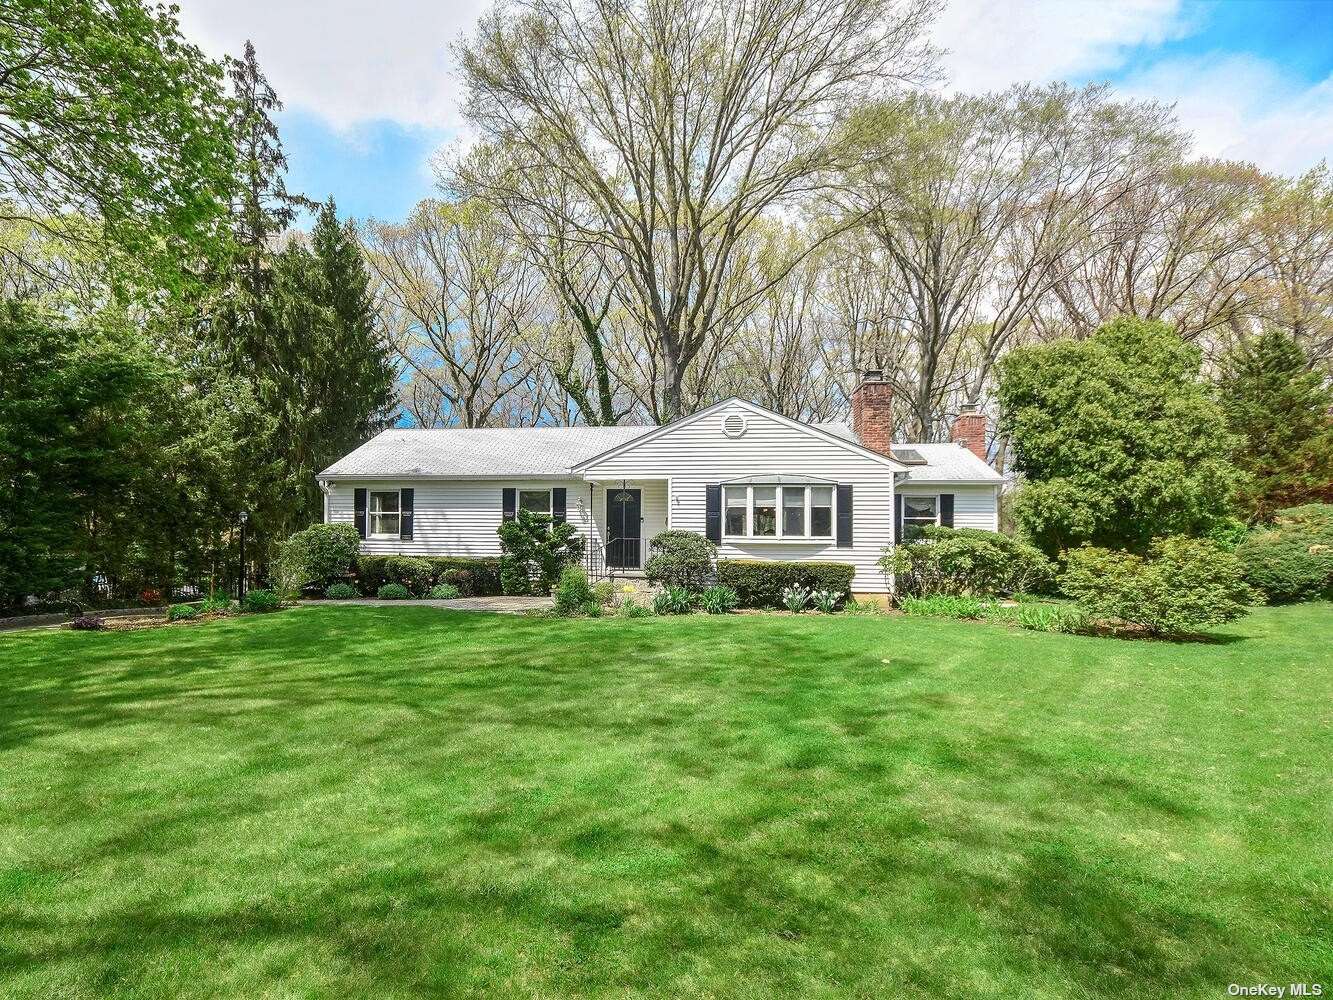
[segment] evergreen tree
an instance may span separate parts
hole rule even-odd
[[[1333,392],[1318,372],[1311,371],[1306,354],[1294,338],[1280,329],[1270,328],[1255,338],[1242,342],[1225,360],[1219,382],[1220,400],[1226,414],[1228,428],[1240,441],[1233,455],[1236,464],[1252,478],[1242,494],[1242,502],[1251,518],[1267,521],[1276,510],[1314,502],[1333,502]]]
[[[1226,430],[1223,413],[1200,377],[1201,354],[1162,322],[1123,317],[1108,324],[1085,342],[1068,340],[1016,349],[1000,365],[999,396],[1002,408],[1002,432],[1009,434],[1025,484],[1014,501],[1014,516],[1020,527],[1049,555],[1085,542],[1110,548],[1145,551],[1156,536],[1205,534],[1229,520],[1236,491],[1244,477],[1229,461],[1235,440]]]

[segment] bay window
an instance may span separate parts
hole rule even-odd
[[[723,537],[730,538],[832,539],[834,523],[834,487],[830,485],[723,485]]]
[[[805,497],[806,491],[805,487],[784,486],[782,490],[783,496],[783,526],[782,531],[784,536],[801,536],[805,534]]]
[[[368,500],[369,536],[373,538],[399,538],[401,510],[399,490],[393,491],[370,491]]]

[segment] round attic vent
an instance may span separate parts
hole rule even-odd
[[[735,413],[731,413],[724,417],[722,423],[722,429],[725,436],[732,438],[737,438],[743,435],[746,429],[746,420],[741,414]]]

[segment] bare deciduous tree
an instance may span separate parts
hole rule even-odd
[[[403,401],[422,427],[458,424],[467,427],[485,426],[495,418],[506,398],[527,381],[533,363],[518,347],[528,335],[538,296],[538,282],[529,260],[493,211],[480,203],[449,204],[429,199],[420,203],[404,224],[372,223],[363,231],[366,257],[379,286],[378,292],[398,354],[411,378]]]
[[[526,0],[499,5],[482,18],[474,39],[460,51],[469,91],[465,114],[486,140],[520,151],[527,163],[567,182],[597,211],[591,223],[570,219],[586,239],[602,242],[617,253],[656,358],[664,419],[681,415],[687,371],[716,327],[733,327],[766,289],[755,286],[749,296],[724,299],[734,255],[755,223],[810,191],[822,173],[842,163],[847,150],[836,124],[851,106],[888,87],[921,81],[930,71],[932,53],[922,38],[935,9],[931,0],[757,0],[739,5],[719,0]]]

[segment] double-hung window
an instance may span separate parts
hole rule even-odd
[[[938,496],[903,496],[903,541],[921,537],[923,528],[938,524],[939,512]]]
[[[793,538],[827,539],[832,537],[834,521],[834,487],[830,485],[728,485],[724,488],[723,511],[723,536],[731,538]]]
[[[519,490],[518,495],[518,509],[537,514],[551,515],[552,511],[551,490]]]
[[[370,538],[398,538],[400,534],[401,518],[400,491],[371,491],[368,498],[369,534]]]

